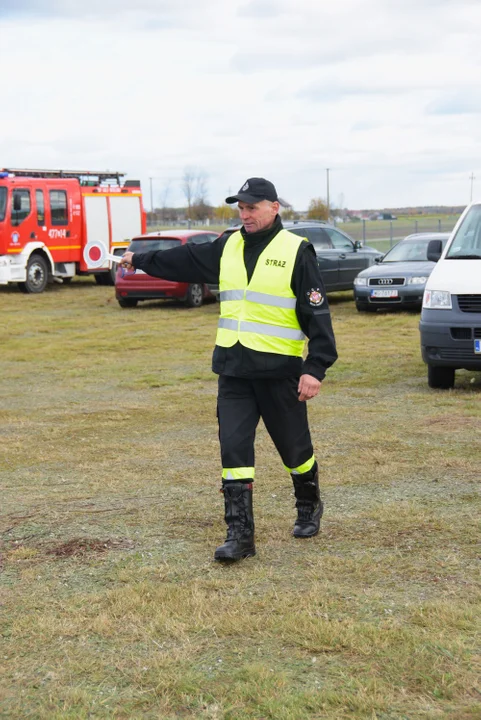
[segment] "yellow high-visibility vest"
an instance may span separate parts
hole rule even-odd
[[[237,342],[253,350],[292,356],[302,356],[306,338],[300,327],[296,313],[296,297],[292,291],[291,284],[295,262],[300,244],[307,240],[285,230],[281,230],[259,256],[254,272],[249,283],[244,262],[244,240],[240,232],[234,232],[225,244],[220,264],[219,297],[221,303],[216,344],[222,347],[231,347]]]

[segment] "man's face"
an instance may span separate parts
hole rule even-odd
[[[239,215],[243,225],[247,233],[257,232],[271,227],[279,210],[279,203],[263,200],[254,204],[250,204],[239,201],[238,206]]]

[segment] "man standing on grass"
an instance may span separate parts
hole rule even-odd
[[[261,417],[293,481],[297,512],[293,533],[295,538],[308,538],[318,534],[323,509],[318,480],[318,467],[313,450],[307,416],[306,401],[316,396],[327,369],[335,362],[337,355],[329,308],[313,246],[306,240],[285,230],[278,214],[280,206],[274,184],[262,178],[249,178],[236,195],[226,198],[227,203],[237,203],[243,227],[238,231],[223,235],[212,243],[185,245],[170,250],[139,253],[126,252],[121,260],[124,267],[140,269],[155,277],[191,283],[219,283],[221,305],[212,368],[219,375],[217,411],[222,464],[222,489],[225,505],[225,520],[228,528],[226,541],[215,550],[215,559],[221,561],[238,560],[255,554],[252,496],[254,477],[254,444],[256,428]],[[303,360],[306,336],[309,340],[307,358]]]

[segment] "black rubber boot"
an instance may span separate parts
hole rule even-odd
[[[294,527],[293,532],[294,537],[301,538],[307,538],[312,537],[318,534],[320,525],[320,520],[323,513],[323,503],[320,496],[318,477],[318,467],[316,462],[308,473],[301,474],[291,474],[294,486],[296,500],[297,516]]]
[[[225,509],[225,520],[228,527],[226,541],[215,550],[214,559],[220,561],[234,561],[255,555],[254,534],[254,523],[252,501],[252,482],[232,481],[234,482],[223,482],[222,491],[224,495]]]

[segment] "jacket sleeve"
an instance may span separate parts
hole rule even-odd
[[[313,246],[309,243],[302,243],[299,249],[293,274],[292,289],[297,298],[296,311],[299,323],[304,333],[308,338],[308,353],[303,366],[303,373],[311,375],[322,381],[328,369],[338,358],[330,312],[323,282]]]
[[[133,253],[133,267],[142,270],[149,275],[173,281],[203,283],[217,283],[219,279],[220,267],[220,260],[225,239],[221,236],[212,242],[197,244],[188,244],[162,251],[151,251],[144,253]]]

